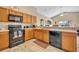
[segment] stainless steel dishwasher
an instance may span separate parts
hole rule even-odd
[[[56,31],[50,31],[50,38],[49,43],[50,45],[58,48],[62,48],[62,32]]]

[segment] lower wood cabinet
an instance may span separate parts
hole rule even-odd
[[[43,30],[43,41],[47,43],[49,43],[49,31],[47,30]]]
[[[3,31],[5,32],[0,32],[0,50],[4,49],[8,47],[9,47],[9,32],[7,31]]]
[[[34,29],[34,38],[38,39],[39,33],[37,29]]]
[[[38,36],[37,36],[39,40],[41,40],[42,42],[43,38],[43,33],[42,29],[38,29],[37,32],[38,30]]]
[[[77,48],[76,37],[76,33],[64,32],[62,32],[62,48],[67,51],[75,52],[77,50],[76,46]]]
[[[44,42],[49,43],[49,31],[47,30],[39,29],[35,29],[34,32],[34,36],[35,38]]]
[[[34,38],[37,39],[42,40],[42,31],[39,29],[34,29]]]
[[[33,34],[33,29],[26,29],[25,32],[25,41],[28,40],[32,39],[34,37]]]

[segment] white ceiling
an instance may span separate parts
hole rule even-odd
[[[60,13],[65,12],[79,12],[79,6],[33,6],[37,9],[38,13],[39,13],[47,17],[52,17]]]

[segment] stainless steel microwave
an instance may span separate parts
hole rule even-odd
[[[9,14],[8,16],[8,20],[11,22],[22,22],[23,20],[23,16],[13,15],[14,14]]]

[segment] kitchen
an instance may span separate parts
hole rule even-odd
[[[78,52],[79,50],[79,40],[78,42],[79,38],[79,19],[78,21],[79,17],[79,7],[74,7],[68,6],[70,7],[64,6],[66,7],[62,6],[50,6],[52,7],[48,6],[7,6],[3,7],[0,7],[0,51],[3,52],[12,52],[25,51],[29,52],[33,51],[34,52],[36,51],[41,52],[39,51],[45,52],[43,51],[48,52],[67,52],[65,51],[74,52]]]

